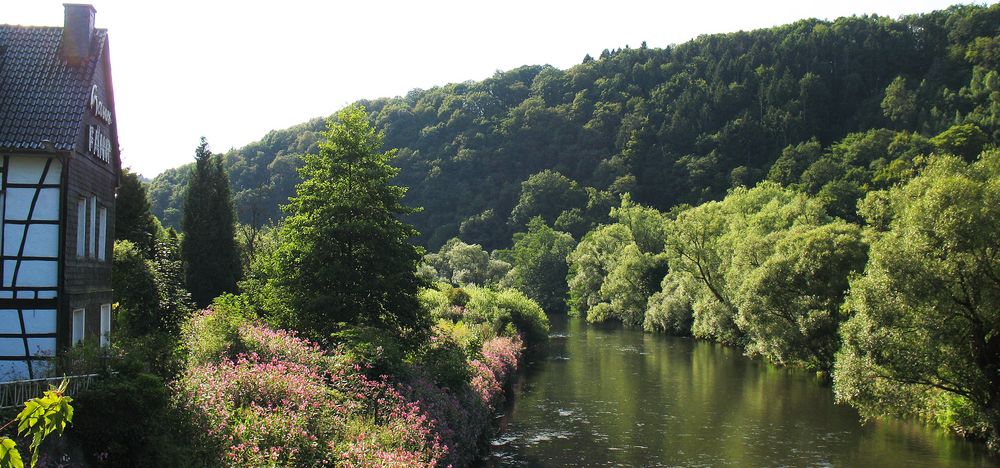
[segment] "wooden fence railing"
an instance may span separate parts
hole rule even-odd
[[[99,378],[99,374],[82,375],[4,382],[0,383],[0,409],[12,408],[21,406],[23,402],[32,398],[38,397],[51,386],[58,386],[64,378],[68,380],[68,384],[66,393],[71,396],[75,396],[78,391],[87,389]]]

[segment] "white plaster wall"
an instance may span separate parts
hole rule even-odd
[[[5,219],[10,220],[26,220],[34,194],[36,190],[32,188],[6,188],[5,205]]]
[[[24,356],[24,343],[22,338],[0,338],[0,356]]]
[[[54,309],[39,309],[37,310],[26,310],[23,312],[24,316],[26,332],[30,334],[52,333],[56,333],[57,329],[57,311]],[[0,311],[0,334],[21,334],[20,321],[17,310],[13,309],[4,309]]]
[[[49,171],[46,178],[44,182],[46,184],[59,184],[61,180],[62,163],[58,158],[54,158],[50,166]]]
[[[39,196],[32,219],[35,220],[49,220],[54,221],[59,219],[60,190],[57,188],[46,188],[40,190]]]
[[[59,226],[50,224],[36,224],[27,226],[23,225],[9,224],[4,226],[3,249],[3,255],[14,256],[18,255],[25,227],[27,227],[28,235],[23,255],[33,257],[45,257],[58,258]]]
[[[14,156],[9,158],[8,163],[8,183],[34,184],[38,184],[45,165],[49,158],[37,157]],[[52,158],[49,170],[44,181],[41,183],[48,184],[59,184],[62,168],[62,162],[57,158]]]
[[[27,379],[29,375],[26,361],[0,361],[0,381],[9,381]],[[39,363],[37,362],[32,365],[37,368]]]
[[[29,350],[32,356],[37,356],[48,357],[55,356],[56,346],[56,338],[29,338],[28,341]]]
[[[21,334],[20,322],[18,317],[17,310],[11,310],[5,309],[0,311],[0,334],[12,334],[14,333]]]
[[[36,310],[26,310],[23,312],[25,321],[25,326],[27,333],[31,334],[40,333],[56,333],[57,329],[57,311],[54,309],[40,309]]]
[[[8,174],[7,179],[9,183],[26,183],[37,184],[41,175],[48,158],[40,157],[9,157]]]
[[[57,261],[33,261],[21,261],[18,275],[17,286],[32,287],[53,287],[57,286]],[[9,287],[13,286],[13,276],[16,263],[14,260],[5,260],[3,264],[3,287]]]
[[[34,188],[23,188],[15,187],[6,189],[5,206],[5,218],[9,220],[26,220],[36,191]],[[40,190],[33,215],[32,220],[59,220],[59,198],[60,190],[56,188],[46,188]]]

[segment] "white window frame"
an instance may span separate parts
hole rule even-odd
[[[73,309],[72,314],[72,339],[71,343],[75,345],[76,344],[82,342],[85,336],[86,322],[86,309],[82,308]]]
[[[102,304],[100,310],[100,345],[103,347],[110,346],[110,341],[112,309],[111,304]]]
[[[89,249],[88,256],[92,258],[96,257],[97,244],[96,239],[96,234],[97,196],[92,195],[89,200]]]
[[[106,261],[107,241],[107,234],[108,212],[107,207],[101,206],[98,211],[99,211],[98,220],[99,218],[98,235],[98,239],[99,248],[98,246],[97,256],[100,261]]]
[[[87,202],[85,198],[79,197],[77,204],[77,246],[76,251],[77,257],[82,258],[86,256],[86,236]]]

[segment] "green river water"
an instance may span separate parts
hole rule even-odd
[[[835,403],[832,391],[807,372],[785,369],[742,356],[739,351],[715,344],[614,327],[593,327],[580,320],[553,315],[550,342],[526,367],[506,411],[484,466],[849,466],[853,467],[994,466],[1000,462],[986,453],[984,447],[920,424],[898,421],[861,423],[856,410]]]

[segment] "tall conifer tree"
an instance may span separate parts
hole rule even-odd
[[[186,281],[193,299],[199,307],[205,307],[218,295],[227,292],[235,292],[240,273],[240,262],[234,236],[234,212],[228,178],[219,157],[214,157],[209,149],[206,139],[202,137],[195,156],[196,162],[187,187],[182,224],[184,235],[182,245]]]
[[[363,107],[349,107],[338,113],[336,121],[330,121],[318,155],[304,155],[305,166],[299,171],[303,180],[297,187],[296,195],[285,208],[290,215],[283,227],[282,237],[285,241],[276,256],[277,285],[290,307],[291,315],[283,318],[284,324],[321,340],[346,326],[370,326],[396,333],[406,341],[413,343],[428,329],[428,320],[421,312],[416,296],[421,283],[414,273],[421,254],[409,241],[418,234],[414,228],[398,218],[415,211],[401,204],[406,188],[389,184],[399,170],[387,164],[396,151],[381,151],[383,135],[371,126]]]

